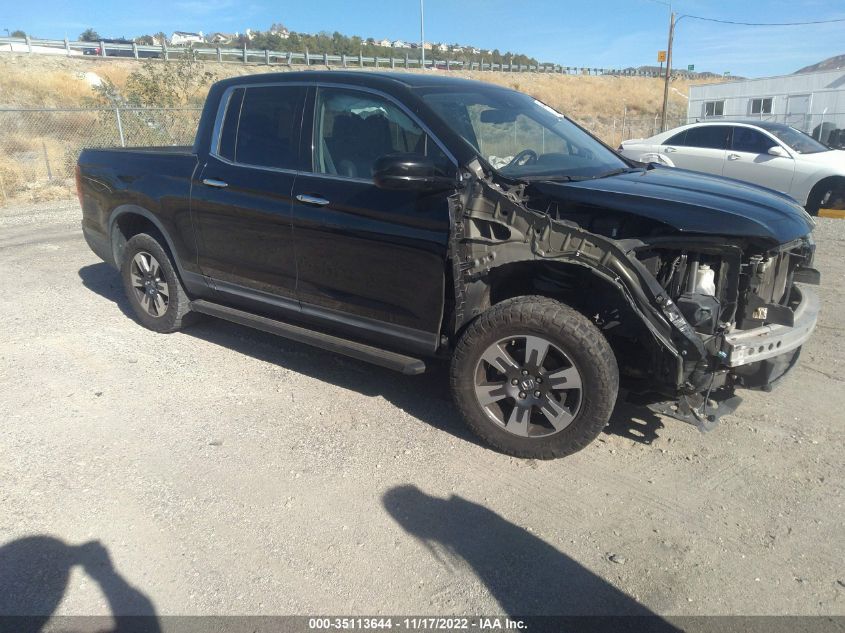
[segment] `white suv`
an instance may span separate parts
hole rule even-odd
[[[749,182],[788,194],[806,208],[809,213],[817,215],[819,208],[845,208],[845,151],[832,149],[800,131],[784,124],[761,121],[733,121],[721,120],[717,122],[704,122],[687,125],[644,139],[633,139],[622,143],[619,150],[625,157],[642,162],[650,162],[723,176]]]

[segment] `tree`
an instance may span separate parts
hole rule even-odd
[[[14,38],[24,38],[26,37],[26,33],[22,30],[15,30],[11,32],[10,36]]]
[[[172,58],[169,63],[163,63],[149,59],[134,69],[126,79],[125,86],[122,90],[106,77],[101,84],[93,88],[95,104],[126,107],[165,108],[177,108],[187,106],[201,105],[204,101],[208,86],[217,79],[215,74],[204,69],[194,50]]]
[[[97,42],[101,40],[101,38],[97,31],[89,27],[79,35],[79,40],[89,42]]]
[[[153,36],[149,35],[143,35],[135,38],[135,43],[142,45],[154,45],[154,41]]]

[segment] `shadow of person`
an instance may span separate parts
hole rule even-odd
[[[437,559],[441,553],[467,562],[507,615],[522,617],[544,615],[567,616],[653,616],[648,630],[669,631],[677,630],[658,618],[644,606],[536,536],[508,521],[489,509],[454,495],[447,500],[427,495],[414,486],[400,486],[386,492],[382,501],[389,514],[409,533],[424,543]],[[655,621],[664,623],[664,627],[654,627]]]
[[[150,599],[128,583],[115,569],[105,547],[95,540],[78,546],[69,545],[55,538],[40,535],[18,539],[0,547],[0,631],[13,630],[19,633],[35,633],[41,630],[55,612],[65,593],[72,568],[80,565],[90,577],[97,582],[107,601],[114,620],[114,630],[123,633],[160,633],[160,628],[154,607]]]

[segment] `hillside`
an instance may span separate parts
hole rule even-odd
[[[486,72],[474,71],[449,71],[450,75],[486,81],[526,92],[579,120],[615,118],[652,116],[659,112],[662,101],[663,82],[660,78]],[[0,55],[0,108],[65,107],[84,107],[89,99],[94,96],[86,76],[90,79],[92,73],[115,84],[119,88],[125,86],[128,76],[144,64],[133,60],[115,59],[51,57],[19,55]],[[212,73],[216,79],[249,74],[287,71],[287,66],[204,62],[199,65],[200,71]],[[691,81],[676,78],[671,85],[679,92],[670,91],[670,112],[674,118],[686,113],[686,95]],[[205,96],[206,86],[192,96],[192,104],[201,104]],[[316,71],[322,67],[312,66]],[[448,71],[425,71],[443,73]]]
[[[800,74],[824,71],[836,70],[845,68],[845,54],[841,54],[829,58],[814,64],[805,67],[798,70],[793,74]]]
[[[0,205],[6,199],[23,196],[33,199],[68,196],[72,190],[73,166],[82,147],[119,145],[121,136],[127,145],[190,144],[201,107],[211,81],[239,75],[287,71],[287,67],[252,64],[195,62],[191,69],[192,79],[185,82],[172,61],[167,67],[160,61],[139,62],[125,59],[75,58],[0,54],[0,152],[6,157],[0,165]],[[615,148],[623,139],[653,135],[658,129],[664,82],[659,78],[453,71],[449,75],[481,80],[523,91],[568,115]],[[670,94],[669,126],[675,126],[685,121],[689,80],[675,79]],[[188,110],[133,110],[125,108],[128,93],[136,90],[139,83],[144,85],[144,98],[139,102],[146,107],[179,106]],[[122,129],[116,125],[116,115],[110,103],[122,103]],[[109,88],[108,100],[91,86],[99,83]],[[60,112],[29,111],[34,108],[66,109]],[[186,89],[174,91],[170,79]],[[160,80],[167,70],[168,81]]]

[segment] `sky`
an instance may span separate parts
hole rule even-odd
[[[656,63],[657,51],[666,48],[670,8],[661,0],[522,0],[425,0],[425,40],[526,53],[543,62],[582,67],[622,68]],[[143,4],[94,0],[41,0],[37,2],[0,1],[0,31],[20,29],[40,38],[74,38],[87,27],[92,27],[105,37],[128,37],[161,31],[243,32],[247,28],[264,31],[273,23],[282,23],[296,32],[339,31],[347,35],[420,41],[419,0],[310,0],[306,2],[272,2],[268,0],[146,0]],[[753,77],[786,74],[831,56],[845,53],[845,23],[784,27],[747,27],[706,22],[687,17],[677,22],[673,66],[684,68],[693,63],[696,70]],[[845,18],[845,0],[673,0],[675,13],[744,22],[788,22]]]

